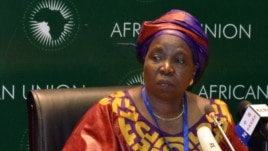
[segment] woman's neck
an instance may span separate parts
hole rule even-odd
[[[146,95],[149,102],[152,108],[153,112],[155,112],[155,114],[159,115],[162,117],[167,118],[174,117],[179,114],[183,111],[183,95],[180,96],[182,97],[176,96],[178,97],[173,97],[173,98],[169,96],[167,97],[157,97],[153,95],[149,94],[146,91]]]

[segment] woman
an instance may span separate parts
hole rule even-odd
[[[211,118],[207,116],[204,110],[205,106],[211,104],[216,112],[217,117],[223,122],[223,128],[232,144],[237,151],[243,151],[247,149],[235,134],[234,129],[235,125],[227,106],[223,101],[216,99],[206,99],[187,91],[187,88],[193,84],[201,75],[205,68],[208,58],[208,43],[206,34],[204,33],[198,20],[188,13],[181,10],[172,10],[154,21],[144,21],[137,45],[137,54],[138,58],[143,64],[143,73],[145,85],[122,91],[118,91],[103,99],[86,113],[68,140],[63,150],[68,151],[86,150],[91,151],[106,151],[110,150],[117,151],[123,151],[132,150],[139,151],[194,150],[202,150],[197,137],[197,129],[202,126],[206,126],[210,128],[214,135],[222,150],[229,150],[228,146],[223,137]]]

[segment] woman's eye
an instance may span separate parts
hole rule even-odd
[[[178,58],[177,57],[176,62],[180,64],[184,64],[184,59],[180,58]]]
[[[156,61],[160,61],[161,60],[161,56],[156,54],[154,55],[153,56],[153,60]]]

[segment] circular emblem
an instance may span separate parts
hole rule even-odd
[[[67,0],[61,1],[63,0],[34,0],[29,6],[24,14],[23,23],[24,30],[27,37],[31,43],[39,48],[46,50],[58,50],[64,48],[70,44],[76,37],[79,30],[79,15],[77,10],[75,6],[71,1]]]
[[[144,83],[143,77],[142,74],[142,69],[138,69],[131,71],[127,74],[120,80],[119,85],[143,85]]]
[[[153,3],[158,1],[160,0],[136,0],[137,2],[144,3]]]
[[[30,150],[28,136],[28,129],[25,129],[25,130],[22,135],[21,138],[20,145],[20,149],[18,150],[23,151],[29,151]]]

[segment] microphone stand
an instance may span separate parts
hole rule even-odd
[[[267,147],[268,149],[268,143],[266,139],[265,141],[263,141],[261,145],[262,145],[262,149],[260,150],[264,151],[268,151]]]
[[[258,134],[253,135],[249,141],[248,143],[249,151],[268,151],[268,139],[263,136],[260,131],[257,131]]]
[[[228,145],[231,150],[231,151],[235,151],[235,150],[227,137],[224,132],[221,126],[222,123],[218,121],[215,115],[213,114],[211,115],[214,121],[214,123],[218,128],[223,136]]]
[[[264,123],[262,123],[261,127],[259,133],[260,131],[260,133],[263,137],[264,139],[261,144],[261,151],[268,151],[268,123],[266,122]]]

